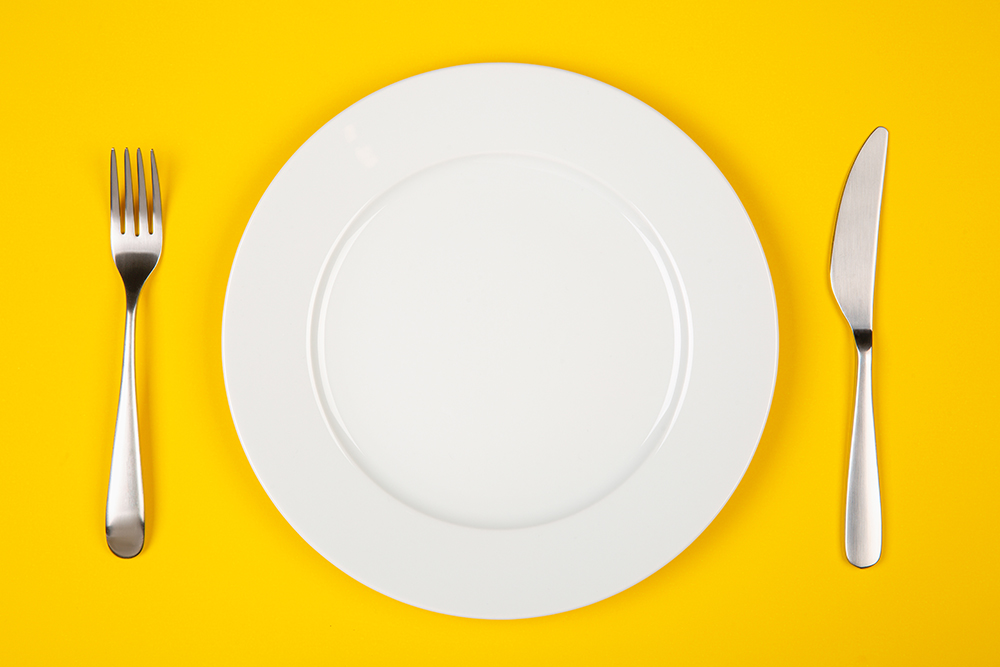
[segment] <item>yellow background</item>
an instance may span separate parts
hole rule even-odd
[[[1000,659],[998,330],[1000,4],[993,2],[616,2],[523,0],[438,2],[6,2],[0,20],[0,658],[3,664],[790,664],[831,665],[996,664]],[[780,369],[770,420],[746,477],[717,519],[689,549],[650,578],[611,599],[558,616],[503,622],[453,618],[410,607],[364,588],[311,551],[271,505],[244,457],[228,412],[220,358],[221,313],[230,264],[250,212],[281,165],[306,138],[346,106],[387,84],[431,69],[480,61],[518,61],[567,68],[615,85],[663,112],[707,152],[734,186],[756,227],[772,270],[780,317]],[[869,132],[881,123],[891,132],[880,243],[875,318],[875,389],[885,528],[883,560],[867,572],[850,567],[841,550],[854,365],[852,340],[828,287],[829,252],[840,193],[853,158]],[[164,253],[138,309],[139,393],[148,523],[146,548],[134,561],[117,560],[104,544],[103,516],[121,359],[124,296],[108,243],[108,151],[128,147],[156,148],[164,194]]]

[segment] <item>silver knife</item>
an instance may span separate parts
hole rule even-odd
[[[831,259],[831,284],[838,303],[853,331],[858,353],[854,418],[849,463],[845,525],[845,545],[848,561],[860,568],[870,567],[880,559],[882,544],[882,523],[872,395],[872,314],[878,232],[889,131],[878,126],[866,140],[855,160],[847,180],[840,204]]]

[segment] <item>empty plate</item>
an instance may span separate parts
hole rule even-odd
[[[567,71],[527,65],[483,64],[443,69],[407,79],[368,96],[327,123],[288,160],[255,209],[234,259],[223,316],[223,358],[229,403],[246,455],[271,499],[299,534],[333,564],[366,585],[403,602],[450,615],[514,619],[559,612],[598,601],[631,586],[667,563],[700,534],[729,498],[754,454],[769,408],[777,366],[777,319],[772,285],[760,244],[737,196],[710,159],[664,116],[615,88]]]

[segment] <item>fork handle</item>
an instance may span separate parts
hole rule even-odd
[[[135,322],[138,293],[126,292],[126,314],[122,372],[108,490],[106,516],[106,537],[108,545],[113,553],[122,558],[132,558],[141,551],[144,541],[144,504],[140,457],[135,384]]]
[[[866,568],[875,564],[880,558],[882,545],[882,526],[879,481],[876,451],[872,386],[872,331],[855,331],[858,354],[857,377],[854,418],[848,475],[845,533],[846,554],[851,563],[860,568]]]

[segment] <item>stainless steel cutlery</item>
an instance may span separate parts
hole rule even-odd
[[[845,546],[848,559],[855,566],[865,568],[873,565],[880,559],[882,544],[882,525],[872,389],[873,299],[878,233],[887,150],[888,132],[884,127],[877,127],[868,138],[855,159],[843,192],[836,227],[831,260],[831,282],[834,294],[853,333],[857,349],[857,379],[853,427],[849,463],[845,525]]]
[[[135,353],[134,349],[136,310],[142,286],[159,261],[162,244],[162,222],[160,192],[155,156],[150,150],[152,202],[152,218],[148,213],[144,172],[141,150],[136,151],[137,170],[138,220],[135,214],[131,170],[128,149],[124,153],[124,225],[122,219],[116,155],[111,149],[111,204],[110,231],[112,255],[124,284],[126,300],[125,332],[122,371],[106,510],[106,539],[111,551],[121,558],[132,558],[141,551],[144,541],[145,523],[135,384]]]

